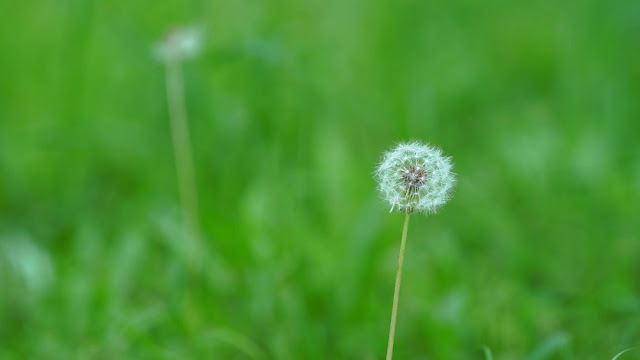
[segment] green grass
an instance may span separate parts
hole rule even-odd
[[[483,359],[483,345],[498,359],[609,359],[628,347],[640,345],[640,149],[640,6],[629,0],[572,2],[446,1],[369,1],[161,2],[38,0],[0,3],[0,359],[380,359],[384,357],[402,219],[378,199],[371,174],[382,152],[399,140],[417,139],[432,142],[453,157],[459,181],[452,200],[436,216],[413,218],[408,238],[394,355],[398,359]],[[183,239],[162,66],[151,58],[150,47],[171,25],[196,22],[206,26],[207,52],[184,66],[187,103],[197,178],[205,264],[202,271],[190,270]]]

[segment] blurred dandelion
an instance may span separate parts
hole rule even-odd
[[[204,37],[202,28],[198,26],[189,26],[187,27],[179,27],[175,28],[168,33],[163,41],[156,43],[152,50],[154,57],[158,60],[164,63],[195,58],[200,55],[203,49],[203,41]]]
[[[201,52],[203,47],[203,33],[201,28],[193,26],[176,28],[169,32],[164,40],[154,45],[152,50],[154,57],[165,65],[166,71],[166,82],[169,113],[181,205],[184,219],[188,230],[187,237],[190,241],[188,254],[191,261],[197,265],[199,263],[200,243],[199,234],[200,236],[196,180],[187,119],[181,63],[184,59],[196,58]]]
[[[455,177],[452,171],[451,159],[443,155],[440,149],[418,142],[400,144],[390,151],[384,154],[381,162],[375,172],[375,177],[378,182],[378,188],[382,196],[391,206],[391,212],[395,209],[405,214],[396,278],[386,360],[392,360],[398,302],[406,240],[410,214],[414,212],[434,213],[448,201],[450,191],[455,183]]]

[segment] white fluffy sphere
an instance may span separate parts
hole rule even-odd
[[[455,182],[455,176],[452,170],[451,158],[443,155],[440,149],[418,142],[402,143],[384,154],[381,162],[375,172],[375,177],[378,182],[378,188],[382,196],[391,205],[391,211],[396,210],[407,213],[417,212],[434,213],[437,209],[448,201],[450,192]]]

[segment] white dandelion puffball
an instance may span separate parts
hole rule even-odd
[[[452,170],[451,158],[443,155],[440,149],[418,142],[402,143],[384,154],[381,162],[375,172],[375,177],[378,182],[378,188],[382,196],[391,206],[391,212],[395,209],[402,212],[409,213],[417,212],[430,213],[436,212],[438,208],[448,201],[450,191],[455,183],[455,176]]]
[[[164,63],[178,60],[196,58],[202,51],[204,34],[202,28],[197,26],[188,26],[175,28],[169,32],[164,40],[155,44],[152,50],[155,58]]]

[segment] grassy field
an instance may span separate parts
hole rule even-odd
[[[431,142],[453,157],[458,180],[451,202],[434,216],[414,216],[409,230],[394,359],[484,359],[483,346],[490,348],[496,360],[608,360],[621,350],[640,344],[640,2],[630,0],[540,1],[363,1],[103,1],[0,1],[0,359],[272,359],[277,360],[380,359],[384,357],[403,216],[380,201],[372,173],[383,152],[399,141],[414,139]],[[197,185],[202,242],[184,232],[165,89],[164,67],[151,56],[151,47],[174,25],[199,23],[207,37],[204,52],[182,66]],[[639,350],[621,355],[620,360],[640,358]]]

